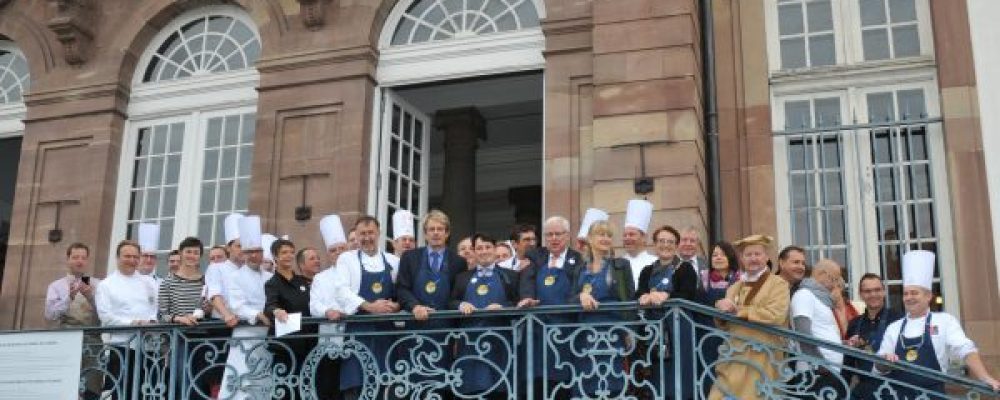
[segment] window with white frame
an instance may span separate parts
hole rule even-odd
[[[835,37],[831,0],[780,0],[778,4],[778,26],[780,46],[781,64],[782,69],[789,69],[832,65],[836,63]]]
[[[929,0],[769,0],[769,4],[765,10],[770,64],[773,71],[785,71],[834,65],[852,65],[875,61],[913,57],[932,54]]]
[[[29,83],[29,70],[27,61],[21,52],[12,43],[0,40],[0,105],[8,104],[21,103],[23,93],[27,91]]]
[[[392,36],[392,45],[402,45],[458,38],[463,38],[508,31],[515,31],[539,26],[539,17],[532,0],[417,0],[405,11]]]
[[[23,96],[30,86],[30,73],[27,60],[23,54],[13,42],[0,40],[0,280],[2,280],[12,221],[17,176],[24,126],[22,121],[25,115]]]
[[[140,60],[135,77],[121,167],[123,171],[119,184],[115,231],[117,237],[134,239],[140,222],[156,223],[161,227],[159,253],[166,253],[185,236],[196,236],[207,246],[224,243],[223,221],[230,212],[248,212],[250,183],[256,120],[256,87],[259,77],[253,67],[260,54],[260,40],[253,22],[241,9],[230,6],[213,6],[189,12],[179,17],[158,34]],[[161,255],[161,268],[166,264]]]
[[[846,281],[853,284],[864,272],[874,272],[886,278],[890,301],[898,306],[901,301],[902,278],[900,261],[903,253],[913,249],[925,249],[939,253],[938,266],[948,249],[943,249],[941,225],[949,222],[939,209],[947,194],[942,188],[941,169],[942,142],[940,121],[928,118],[930,85],[898,85],[894,86],[846,90],[835,95],[825,94],[790,96],[775,99],[779,114],[785,121],[784,129],[776,135],[778,147],[784,154],[784,162],[776,162],[781,189],[785,190],[785,217],[790,241],[807,249],[810,264],[821,258],[832,258],[846,268]],[[940,266],[935,273],[935,293],[942,294]],[[842,122],[845,111],[859,117],[859,124]],[[934,307],[942,307],[944,297],[939,296]]]

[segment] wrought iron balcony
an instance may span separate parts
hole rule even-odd
[[[903,391],[929,398],[975,398],[996,396],[988,387],[970,379],[910,365],[891,364],[878,357],[856,349],[820,341],[783,328],[752,324],[702,305],[680,300],[670,300],[661,308],[640,308],[633,302],[601,305],[599,311],[615,321],[604,323],[568,323],[583,312],[577,305],[485,311],[465,316],[454,310],[432,313],[432,320],[455,322],[453,327],[420,330],[410,314],[348,316],[340,324],[350,329],[319,333],[300,333],[277,338],[263,334],[232,338],[215,333],[222,325],[210,322],[193,328],[166,325],[131,328],[97,328],[84,331],[83,366],[80,371],[80,394],[101,386],[105,398],[130,399],[270,399],[274,398],[317,399],[320,388],[334,380],[324,372],[323,364],[337,359],[344,369],[350,361],[362,371],[358,393],[362,399],[402,398],[425,399],[436,397],[532,399],[595,398],[707,398],[714,383],[724,398],[732,392],[717,381],[717,366],[738,363],[754,371],[777,370],[773,378],[765,374],[759,379],[742,381],[740,385],[752,385],[760,398],[854,398],[863,394],[885,399],[903,399]],[[867,367],[833,365],[823,359],[795,351],[796,343],[810,344],[862,361],[915,374],[947,385],[947,395],[900,382]],[[717,327],[713,321],[750,328],[752,332],[781,338],[778,345],[736,335]],[[861,378],[875,383],[860,394],[851,382]],[[221,378],[221,394],[213,393],[211,377]],[[0,335],[46,334],[53,331],[2,332]],[[814,383],[825,376],[830,385],[817,390]],[[230,355],[238,347],[243,355],[236,364]],[[113,345],[98,340],[100,336],[121,340]],[[309,319],[305,325],[327,324],[325,320]],[[485,376],[487,385],[471,385]],[[740,377],[729,377],[728,382],[739,382]]]

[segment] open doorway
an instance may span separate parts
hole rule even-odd
[[[389,115],[386,127],[395,132],[417,130],[412,135],[405,133],[399,137],[416,137],[421,134],[419,127],[427,123],[425,150],[409,149],[395,150],[395,136],[389,135],[392,142],[382,154],[398,164],[409,163],[412,174],[398,177],[390,163],[382,163],[390,175],[386,181],[387,188],[380,212],[384,222],[396,208],[406,207],[419,217],[429,209],[440,209],[450,216],[452,224],[452,244],[475,232],[484,232],[505,240],[514,224],[525,223],[540,225],[542,212],[543,74],[539,71],[529,72],[422,84],[388,89],[396,102],[383,112],[397,113],[397,103],[403,106],[402,123],[392,126],[396,118]],[[422,190],[407,191],[407,201],[392,201],[393,196],[407,190],[400,182],[408,182],[411,188],[419,186]],[[415,115],[412,127],[406,124],[407,108]],[[414,156],[426,161],[425,169],[414,163]],[[392,236],[391,225],[386,233]]]

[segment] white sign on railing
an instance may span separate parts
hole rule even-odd
[[[70,400],[78,399],[83,331],[59,331],[57,332],[41,332],[6,334],[0,335],[0,400],[33,400],[37,399]]]

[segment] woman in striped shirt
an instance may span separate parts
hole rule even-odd
[[[198,321],[204,316],[205,310],[204,292],[205,280],[200,268],[200,261],[204,246],[198,238],[188,237],[181,242],[178,249],[181,256],[181,265],[177,272],[164,279],[160,286],[158,295],[159,317],[162,322],[169,323],[176,323],[190,326],[197,325]]]

